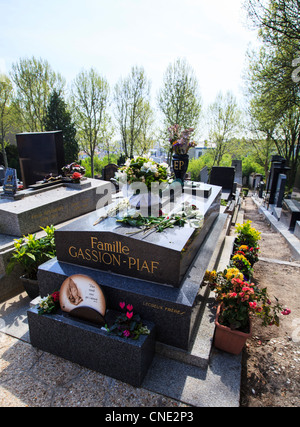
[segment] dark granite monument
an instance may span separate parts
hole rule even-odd
[[[27,188],[38,181],[42,180],[46,176],[50,174],[56,176],[61,174],[61,170],[65,163],[62,131],[54,131],[50,132],[24,133],[16,135],[19,157],[22,179],[24,188]]]
[[[233,167],[212,167],[211,173],[210,176],[210,184],[212,185],[221,186],[222,188],[222,199],[229,200],[232,195],[234,186],[235,168]]]
[[[70,313],[58,313],[54,315],[38,316],[36,309],[29,310],[28,314],[30,334],[32,345],[121,380],[139,386],[153,357],[154,347],[154,330],[156,335],[156,340],[163,344],[189,351],[206,301],[206,290],[200,288],[205,273],[209,265],[216,246],[224,230],[228,215],[219,213],[222,188],[208,184],[202,191],[203,225],[199,228],[195,228],[189,223],[159,232],[154,230],[146,233],[141,229],[118,223],[116,216],[103,216],[103,220],[97,223],[101,211],[92,213],[79,220],[57,230],[55,235],[57,254],[57,259],[53,259],[39,267],[38,278],[41,297],[46,296],[59,288],[71,277],[82,275],[87,276],[97,283],[105,295],[107,314],[117,311],[121,301],[127,301],[150,327],[151,335],[140,339],[135,344],[124,338],[111,337],[98,326],[90,322],[73,318]],[[72,298],[79,301],[83,296],[76,291]]]
[[[298,201],[290,199],[284,199],[282,206],[281,214],[280,218],[280,222],[284,224],[289,230],[294,230],[297,221],[300,220],[300,204]]]
[[[275,203],[276,207],[282,207],[283,200],[284,196],[285,189],[287,178],[285,174],[279,174],[278,178],[276,191],[274,201],[274,205]]]
[[[280,174],[287,174],[290,169],[286,165],[286,161],[283,157],[278,155],[273,155],[271,161],[271,167],[267,184],[267,188],[266,189],[267,193],[269,193],[269,204],[274,204],[275,202],[275,197],[276,195],[278,178]]]

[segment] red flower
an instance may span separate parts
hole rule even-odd
[[[289,309],[285,309],[280,313],[284,315],[289,315],[291,312],[291,310]]]
[[[74,172],[72,176],[72,179],[77,180],[78,180],[83,176],[78,172]]]
[[[53,299],[54,302],[58,302],[59,300],[59,292],[57,291],[55,292],[51,295]]]
[[[133,312],[129,313],[128,311],[126,314],[126,315],[128,319],[131,319],[133,315]]]

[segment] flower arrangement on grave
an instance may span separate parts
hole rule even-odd
[[[175,154],[182,155],[187,154],[190,149],[196,146],[196,144],[194,141],[190,142],[191,135],[194,130],[193,128],[189,128],[182,131],[181,132],[181,127],[177,124],[173,125],[168,128],[169,136],[169,141],[171,145],[171,151],[175,153]]]
[[[182,227],[188,223],[191,227],[196,228],[201,228],[203,224],[204,218],[200,212],[195,205],[191,205],[187,202],[185,202],[180,209],[166,216],[161,211],[159,217],[145,217],[139,214],[137,215],[126,215],[116,221],[119,223],[135,227],[141,227],[141,230],[136,231],[131,234],[138,233],[141,231],[147,232],[148,231],[154,230],[158,232],[161,232],[168,228],[173,228],[176,226]]]
[[[154,161],[148,157],[136,156],[132,159],[127,159],[124,166],[121,167],[115,174],[115,178],[117,182],[130,185],[135,182],[143,182],[147,186],[148,190],[151,190],[151,184],[156,182],[161,183],[167,183],[169,179],[170,171],[169,166],[165,163],[160,164]]]
[[[41,299],[38,305],[38,314],[50,314],[56,311],[59,307],[59,291],[56,291],[51,294]]]
[[[80,183],[80,181],[84,175],[86,171],[84,167],[80,165],[75,162],[65,166],[62,168],[62,172],[64,176],[69,178],[74,183]]]
[[[122,311],[120,315],[116,318],[114,323],[112,326],[104,325],[107,332],[111,333],[120,337],[131,338],[129,339],[137,340],[140,335],[146,335],[151,334],[147,326],[143,325],[141,318],[139,314],[134,313],[133,306],[122,301],[118,303]]]

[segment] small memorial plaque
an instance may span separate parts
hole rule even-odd
[[[78,275],[73,275],[67,278],[63,283],[60,290],[60,306],[63,311],[67,312],[71,315],[88,321],[102,325],[105,324],[106,303],[104,295],[99,285],[91,278],[85,275],[77,274]]]

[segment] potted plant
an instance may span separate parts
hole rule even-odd
[[[253,283],[242,280],[243,275],[237,268],[229,268],[221,272],[206,272],[205,279],[216,293],[216,301],[219,303],[216,317],[215,326],[214,344],[216,348],[223,350],[232,354],[240,354],[246,341],[252,335],[252,319],[254,315],[262,319],[262,326],[275,325],[279,326],[279,312],[285,315],[289,314],[290,310],[282,308],[277,298],[273,306],[267,292],[267,288],[261,289]]]
[[[181,131],[181,127],[177,124],[176,124],[168,128],[170,136],[169,141],[171,145],[171,151],[173,154],[172,161],[173,169],[176,179],[183,184],[186,173],[188,168],[189,158],[188,153],[189,149],[196,146],[196,143],[190,141],[191,134],[194,130],[193,128],[189,128]]]
[[[24,287],[30,298],[34,298],[39,295],[39,290],[37,278],[38,267],[45,262],[56,256],[56,251],[55,247],[54,234],[55,229],[52,225],[45,228],[40,227],[45,231],[46,235],[38,240],[35,234],[30,234],[19,239],[14,239],[14,245],[15,249],[9,262],[7,268],[7,273],[10,274],[16,264],[22,265],[25,274],[21,277]]]

